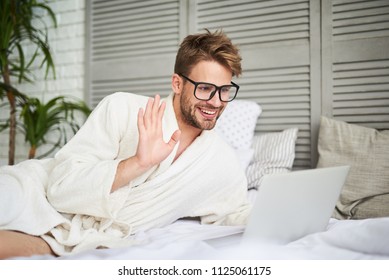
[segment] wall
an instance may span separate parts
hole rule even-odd
[[[276,132],[291,127],[299,128],[294,169],[315,168],[317,160],[317,142],[321,115],[356,124],[379,129],[389,129],[389,19],[388,0],[299,0],[277,1],[243,0],[239,1],[219,0],[112,1],[90,0],[87,6],[87,13],[90,17],[90,43],[91,59],[87,63],[91,69],[86,89],[89,93],[91,104],[96,104],[104,97],[114,91],[126,91],[149,95],[170,93],[169,84],[178,43],[189,33],[202,32],[205,27],[211,30],[222,29],[241,50],[243,75],[238,79],[233,80],[240,85],[238,98],[255,101],[263,108],[255,130],[256,134]]]
[[[35,71],[35,80],[34,84],[27,84],[17,85],[17,88],[23,92],[40,98],[46,101],[58,95],[69,95],[84,99],[84,92],[85,28],[85,0],[50,0],[48,4],[52,9],[56,15],[57,21],[57,28],[49,25],[49,44],[51,48],[54,61],[56,68],[56,78],[54,79],[52,73],[45,81],[44,77],[45,71],[42,69]],[[8,163],[8,132],[2,132],[0,136],[0,166]],[[16,155],[15,161],[19,162],[27,158],[28,151],[28,147],[24,142],[23,136],[19,133],[17,138]],[[34,50],[28,47],[26,53],[30,53]]]

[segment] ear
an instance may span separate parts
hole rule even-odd
[[[181,94],[181,93],[183,89],[183,83],[182,78],[176,73],[172,75],[172,89],[175,94]]]

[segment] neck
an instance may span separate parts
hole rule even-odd
[[[179,98],[175,94],[173,97],[173,106],[178,125],[178,126],[181,131],[181,138],[186,135],[186,138],[193,138],[193,140],[202,133],[202,129],[194,127],[183,120],[180,106],[180,102]]]
[[[178,126],[181,131],[180,141],[177,153],[176,158],[181,155],[192,142],[201,134],[202,130],[198,128],[192,126],[188,124],[183,120],[181,112],[179,103],[179,99],[174,96],[173,101],[173,105],[175,114],[177,121]]]
[[[186,141],[183,141],[190,144],[192,142],[201,134],[202,130],[198,128],[196,128],[188,124],[184,121],[182,119],[181,115],[176,113],[176,115],[178,126],[181,131],[181,141],[184,140]]]

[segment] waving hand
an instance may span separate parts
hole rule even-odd
[[[150,98],[147,103],[145,110],[141,108],[138,113],[138,121],[139,141],[136,154],[133,156],[121,161],[118,165],[114,180],[112,185],[111,192],[116,190],[123,186],[126,186],[131,181],[162,161],[167,158],[172,151],[179,140],[181,134],[181,130],[176,130],[172,135],[169,141],[166,143],[163,138],[162,127],[162,119],[166,106],[165,102],[160,103],[160,96],[156,95],[154,99]]]
[[[145,110],[141,108],[138,113],[138,120],[139,142],[136,154],[139,165],[144,168],[150,168],[153,166],[158,164],[168,157],[168,155],[172,152],[180,137],[181,132],[178,130],[173,133],[169,141],[166,143],[163,138],[162,129],[162,119],[166,105],[165,101],[160,104],[160,96],[156,95],[154,99],[150,98],[147,103]]]

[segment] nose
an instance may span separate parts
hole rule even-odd
[[[217,108],[221,107],[222,103],[222,101],[220,99],[220,90],[219,88],[211,99],[207,101],[207,103],[216,108]]]

